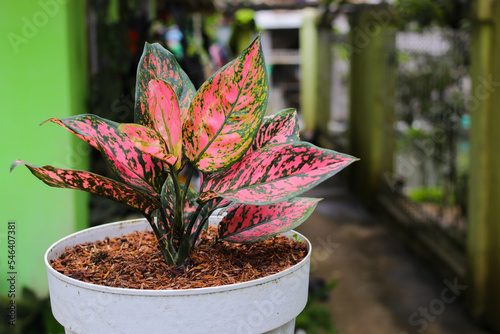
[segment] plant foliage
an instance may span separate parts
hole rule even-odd
[[[242,243],[256,242],[291,229],[303,222],[316,206],[318,200],[298,196],[352,163],[356,158],[300,141],[296,110],[289,109],[265,117],[268,94],[268,79],[259,36],[243,53],[212,76],[197,91],[172,54],[157,44],[146,44],[138,69],[136,89],[135,124],[120,124],[89,114],[48,120],[63,127],[99,150],[108,166],[119,179],[114,180],[89,172],[55,168],[51,166],[37,166],[18,160],[13,163],[11,169],[22,163],[38,178],[50,186],[84,190],[113,200],[138,210],[147,218],[156,236],[166,262],[170,265],[182,265],[208,223],[208,218],[217,208],[226,207],[227,214],[218,227],[218,240]],[[195,169],[201,173],[202,180],[200,189],[193,189],[190,185]],[[187,175],[185,179],[181,178],[181,171]]]

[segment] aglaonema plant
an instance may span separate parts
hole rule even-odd
[[[138,69],[136,85],[135,124],[120,124],[89,113],[61,119],[54,118],[47,120],[65,128],[100,151],[105,161],[119,180],[111,179],[91,172],[57,168],[47,165],[40,167],[18,160],[12,163],[11,170],[22,163],[38,178],[50,186],[82,190],[108,198],[140,211],[148,221],[157,239],[165,261],[170,265],[182,265],[200,238],[201,232],[206,228],[209,216],[218,208],[224,207],[226,214],[219,224],[217,240],[240,243],[248,243],[260,241],[298,226],[310,215],[319,200],[297,196],[340,171],[357,158],[300,141],[296,110],[288,109],[265,117],[268,94],[268,77],[261,47],[261,40],[259,36],[241,55],[214,74],[197,91],[172,54],[158,44],[146,44]],[[201,176],[200,189],[193,189],[190,185],[196,169]]]

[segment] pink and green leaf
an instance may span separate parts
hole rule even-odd
[[[161,195],[161,199],[162,207],[164,208],[167,219],[173,222],[175,213],[175,206],[177,201],[174,183],[172,179],[171,175],[169,175],[162,189]],[[195,213],[198,206],[196,202],[196,194],[189,186],[187,189],[187,193],[185,196],[185,200],[183,214],[183,220],[186,227],[193,217]],[[181,182],[181,188],[184,188]]]
[[[211,190],[209,190],[204,192],[203,192],[199,195],[198,200],[199,203],[202,203],[207,202],[213,199],[220,197],[217,193]]]
[[[275,114],[265,117],[250,148],[245,154],[249,154],[265,146],[284,143],[294,141],[299,141],[299,127],[296,109],[285,109]]]
[[[182,156],[182,124],[178,101],[175,93],[169,84],[159,80],[153,80],[149,82],[149,98],[148,100],[150,116],[153,124],[153,128],[157,131],[164,140],[167,145],[168,152],[177,158],[178,163],[178,167],[180,167]]]
[[[135,124],[136,123],[153,128],[153,123],[149,109],[149,101],[150,97],[149,84],[151,80],[163,80],[173,88],[178,99],[181,117],[184,123],[188,116],[188,111],[191,101],[196,93],[196,89],[187,75],[180,67],[174,55],[157,43],[152,44],[146,43],[144,49],[138,68],[136,84]]]
[[[239,159],[249,148],[261,124],[267,103],[268,93],[268,79],[262,51],[260,37],[258,37],[238,58],[225,66],[204,83],[195,96],[189,110],[189,117],[183,126],[184,151],[187,158],[203,172],[212,172],[220,170],[230,165]]]
[[[146,191],[154,196],[158,193],[164,178],[163,163],[149,154],[145,154],[135,147],[134,143],[123,133],[117,129],[120,124],[89,114],[84,114],[61,119],[54,118],[47,120],[62,126],[99,150],[111,169],[121,180],[130,185]]]
[[[40,167],[24,162],[20,160],[16,160],[11,166],[11,171],[19,165],[25,165],[31,172],[34,175],[48,185],[54,187],[76,189],[92,193],[112,200],[138,210],[146,215],[150,215],[160,204],[156,199],[148,194],[122,183],[105,177],[100,175],[84,171],[56,168],[48,165]]]
[[[229,200],[248,204],[265,205],[290,199],[308,190],[337,173],[357,159],[351,156],[329,150],[319,148],[311,144],[303,142],[294,142],[285,144],[266,146],[257,151],[245,156],[238,162],[222,172],[212,174],[205,179],[202,188],[202,193],[211,190],[220,196]]]
[[[185,194],[184,212],[184,223],[186,227],[188,226],[192,219],[194,219],[194,215],[195,215],[198,207],[198,203],[196,201],[197,194],[196,193],[191,187],[187,187],[187,194]],[[195,230],[198,225],[198,224],[195,223],[193,230]],[[181,184],[182,188],[184,188],[184,184]]]
[[[195,232],[200,229],[205,230],[208,228],[208,221],[211,214],[217,209],[224,208],[232,203],[224,199],[215,199],[209,201],[206,203],[202,204],[203,206],[199,212],[194,223],[193,227],[190,232],[191,234],[190,240],[191,244],[196,245],[201,241],[200,235]],[[196,204],[197,208],[199,208],[199,204]],[[192,203],[196,203],[193,200]],[[203,224],[203,226],[200,225]]]
[[[174,165],[178,159],[171,154],[169,154],[166,148],[166,144],[158,132],[150,128],[136,124],[119,124],[118,130],[128,136],[130,140],[134,143],[135,147],[141,151],[165,162],[170,165]]]
[[[198,210],[199,205],[196,201],[197,194],[188,186],[184,204],[183,217],[184,226],[186,230],[192,221],[193,223],[191,230],[186,232],[193,236],[196,231],[207,216],[208,212],[213,209],[216,202],[215,200],[206,203],[201,210]],[[166,231],[170,231],[174,220],[175,211],[176,195],[173,181],[170,174],[163,187],[161,197],[162,209],[164,210],[167,220],[165,228]],[[197,243],[193,239],[192,244]]]
[[[199,206],[193,198],[188,202],[186,203],[185,208],[185,226],[188,227],[190,223],[194,220],[194,224],[192,226],[191,230],[186,232],[190,233],[191,244],[195,245],[199,242],[201,234],[199,234],[197,240],[195,240],[196,236],[196,232],[200,227],[200,225],[208,222],[208,214],[215,204],[215,201],[211,201],[205,205],[198,211]]]
[[[169,174],[162,188],[160,196],[161,200],[162,208],[169,223],[169,225],[173,224],[175,213],[176,195],[174,185],[171,174]]]
[[[226,210],[227,214],[222,220],[219,225],[218,234],[219,239],[231,242],[240,243],[251,243],[261,241],[280,233],[288,231],[296,227],[306,220],[313,211],[320,199],[308,198],[301,198],[297,197],[283,202],[267,205],[259,206],[239,203],[232,206]]]

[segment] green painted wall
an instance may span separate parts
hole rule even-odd
[[[87,198],[85,193],[72,190],[50,188],[35,178],[26,168],[21,166],[9,174],[9,165],[18,158],[37,165],[51,164],[58,167],[75,168],[87,168],[88,148],[76,140],[70,133],[54,124],[38,125],[43,121],[52,117],[60,118],[85,112],[85,100],[87,89],[85,11],[85,1],[51,0],[1,0],[0,7],[0,97],[2,153],[0,157],[1,184],[0,255],[0,294],[7,294],[6,268],[7,254],[7,223],[13,220],[16,224],[16,265],[18,293],[23,286],[31,287],[42,296],[47,292],[43,255],[48,246],[62,237],[86,226],[88,221]]]

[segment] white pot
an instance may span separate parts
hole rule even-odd
[[[50,260],[58,258],[66,248],[82,243],[125,235],[137,230],[142,231],[150,229],[149,225],[145,219],[138,219],[103,225],[75,233],[53,244],[45,254],[45,262],[47,269],[51,306],[54,316],[65,328],[67,334],[97,334],[101,333],[134,334],[173,334],[177,333],[190,334],[202,333],[233,334],[261,333],[284,334],[293,334],[296,316],[303,310],[307,301],[311,247],[309,241],[299,233],[300,238],[308,244],[309,251],[306,258],[294,266],[274,275],[247,282],[215,287],[178,290],[146,290],[115,288],[87,283],[70,278],[59,273],[50,266]],[[296,233],[292,231],[285,235]]]

